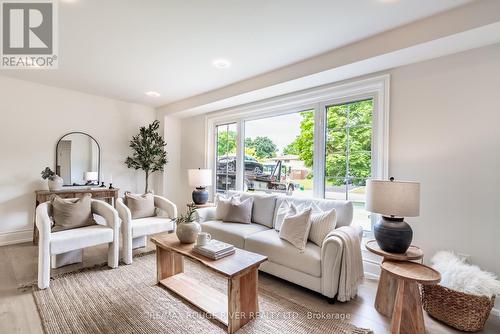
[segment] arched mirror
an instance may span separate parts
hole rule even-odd
[[[57,142],[56,151],[56,174],[63,178],[63,186],[90,186],[99,185],[100,179],[100,147],[97,141],[90,135],[80,132],[72,132],[65,135]]]

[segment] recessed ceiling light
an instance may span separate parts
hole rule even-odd
[[[145,93],[147,96],[152,97],[160,97],[160,93],[159,93],[155,91],[149,91]]]
[[[230,67],[231,65],[230,61],[226,59],[224,59],[220,58],[222,59],[217,59],[212,62],[213,66],[219,69],[225,69]]]

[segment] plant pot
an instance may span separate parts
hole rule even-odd
[[[63,185],[63,180],[60,176],[56,175],[55,175],[52,177],[53,178],[48,180],[48,186],[51,191],[61,190]]]
[[[199,223],[195,222],[191,222],[187,223],[183,223],[177,224],[176,233],[176,234],[181,243],[192,243],[196,242],[197,236],[200,231],[201,233],[201,227]]]

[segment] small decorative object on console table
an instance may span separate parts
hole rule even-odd
[[[441,275],[435,270],[424,265],[412,262],[390,261],[386,261],[382,263],[382,269],[386,271],[397,280],[397,293],[392,314],[391,327],[390,333],[397,334],[401,333],[416,334],[425,334],[425,328],[420,294],[420,290],[418,284],[427,285],[431,285],[439,283],[441,279]]]
[[[189,169],[188,172],[189,185],[197,188],[192,192],[192,196],[193,202],[197,205],[202,205],[208,202],[208,192],[206,191],[206,187],[212,185],[212,174],[210,169]]]
[[[380,275],[374,307],[380,313],[388,317],[392,316],[398,286],[397,285],[397,280],[393,277],[385,270],[382,267]],[[411,245],[408,249],[406,253],[402,254],[388,253],[380,248],[376,240],[371,240],[365,243],[365,247],[371,252],[383,257],[383,262],[387,260],[394,261],[412,261],[421,260],[423,257],[423,252],[419,247]]]
[[[187,205],[188,209],[185,215],[179,215],[176,219],[176,234],[181,243],[186,243],[190,244],[196,242],[197,236],[200,231],[201,233],[201,227],[199,223],[195,221],[196,217],[196,206],[192,203]]]
[[[377,213],[381,215],[380,219],[374,226],[374,232],[375,238],[381,249],[387,252],[401,254],[405,253],[411,244],[413,233],[411,226],[404,221],[404,217],[414,217],[419,215],[420,203],[420,185],[418,182],[400,181],[395,181],[392,176],[389,181],[385,180],[367,180],[366,195],[366,210],[373,213]]]
[[[59,176],[54,173],[49,167],[47,167],[41,172],[42,178],[43,179],[48,179],[48,186],[50,191],[56,191],[62,189],[63,183],[63,179]]]

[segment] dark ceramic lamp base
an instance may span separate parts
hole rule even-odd
[[[192,193],[192,198],[194,203],[198,205],[202,205],[207,203],[208,199],[208,192],[205,187],[197,187]]]
[[[390,253],[403,254],[405,253],[411,244],[413,235],[410,225],[405,222],[403,218],[382,217],[374,226],[374,236],[380,248],[385,251]]]

